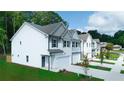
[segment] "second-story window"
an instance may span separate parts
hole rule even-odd
[[[76,47],[78,47],[78,42],[76,42]]]
[[[66,41],[63,41],[63,47],[66,47]]]
[[[75,42],[72,42],[72,47],[75,47]]]
[[[57,38],[52,38],[52,47],[58,47],[58,42]]]
[[[67,47],[70,47],[70,41],[67,41]]]

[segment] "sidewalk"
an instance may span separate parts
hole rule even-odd
[[[99,78],[109,81],[123,81],[124,79],[124,74],[120,74],[120,70],[124,69],[124,67],[121,65],[124,63],[123,60],[124,55],[122,54],[121,54],[117,61],[116,61],[114,65],[108,64],[104,64],[103,66],[112,68],[112,70],[110,71],[99,70],[97,69],[88,68],[87,75]],[[65,69],[71,72],[73,72],[81,74],[86,74],[85,71],[85,67],[78,66],[72,65],[70,66]],[[93,62],[93,63],[90,64],[93,64],[94,63],[94,65],[102,65],[98,63]]]

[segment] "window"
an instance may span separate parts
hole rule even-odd
[[[67,41],[67,47],[70,47],[70,41]]]
[[[88,48],[88,44],[87,42],[87,46]]]
[[[20,42],[20,46],[22,44],[21,40]]]
[[[72,47],[75,47],[75,42],[72,42]]]
[[[52,47],[58,47],[58,42],[56,38],[52,38]]]
[[[76,42],[76,47],[78,47],[78,42]]]
[[[66,47],[66,41],[63,41],[63,47]]]
[[[26,62],[29,62],[29,56],[26,56]]]

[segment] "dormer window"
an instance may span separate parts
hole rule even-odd
[[[52,38],[52,47],[58,47],[58,39],[56,38]]]

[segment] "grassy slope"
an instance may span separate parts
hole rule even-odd
[[[6,80],[13,81],[18,80],[25,81],[29,80],[28,81],[36,80],[40,81],[38,80],[52,81],[50,80],[55,81],[61,81],[59,80],[66,81],[71,81],[86,80],[101,80],[103,79],[91,78],[92,79],[87,78],[88,76],[83,75],[77,76],[77,74],[73,73],[58,73],[49,71],[36,68],[24,66],[11,63],[7,63],[4,61],[0,60],[0,80]]]

